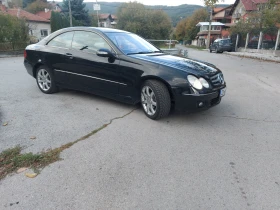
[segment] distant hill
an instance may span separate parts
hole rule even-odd
[[[160,9],[166,12],[172,20],[174,26],[182,19],[186,17],[191,16],[195,10],[202,8],[203,7],[198,5],[194,5],[182,4],[184,5],[176,6],[163,6],[165,5],[146,6],[147,9],[153,9],[158,10]],[[124,3],[118,2],[98,2],[101,6],[101,11],[98,12],[100,13],[104,13],[117,14],[118,8]],[[89,13],[95,13],[95,11],[93,11],[93,4],[96,2],[84,2],[86,3],[86,7],[89,11]]]
[[[147,10],[148,9],[153,9],[157,10],[160,9],[166,12],[172,20],[173,26],[176,26],[179,21],[184,18],[192,15],[194,11],[204,7],[203,6],[197,5],[182,4],[184,5],[174,6],[169,6],[159,5],[151,6],[146,5]],[[97,2],[99,3],[101,7],[101,11],[99,11],[99,15],[101,13],[117,14],[118,8],[124,3],[120,2]],[[93,4],[95,4],[95,2],[85,2],[86,6],[86,7],[89,11],[90,15],[91,14],[97,12],[93,10]],[[222,5],[218,5],[218,7],[226,7],[230,5],[223,4]],[[60,5],[63,2],[59,2]]]

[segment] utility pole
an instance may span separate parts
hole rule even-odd
[[[68,0],[69,10],[70,26],[70,27],[74,26],[72,24],[72,16],[71,5],[70,0]]]
[[[93,10],[96,10],[97,14],[98,26],[99,28],[100,26],[99,18],[98,11],[99,9],[100,11],[100,6],[98,6],[98,4],[97,0],[96,1],[96,8]]]
[[[213,15],[213,7],[209,7],[211,8],[210,15],[209,26],[208,30],[207,43],[207,49],[209,49],[210,45],[211,30],[211,26]]]

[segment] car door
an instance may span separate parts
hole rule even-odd
[[[71,57],[69,57],[69,63],[71,64],[68,70],[67,74],[72,78],[68,81],[77,88],[83,90],[97,93],[108,96],[118,94],[119,90],[119,85],[126,85],[121,82],[121,80],[119,73],[119,60],[115,57],[116,58],[108,57],[101,57],[97,55],[98,49],[107,49],[113,52],[112,48],[105,39],[98,34],[93,32],[87,31],[75,31],[74,34],[71,49]]]
[[[69,57],[71,49],[71,43],[73,38],[74,32],[70,31],[71,32],[67,32],[60,34],[48,42],[45,47],[42,51],[43,55],[43,59],[44,63],[54,71],[56,83],[63,86],[68,85],[69,78],[68,75],[62,74],[64,73],[61,72],[66,71],[70,68]]]

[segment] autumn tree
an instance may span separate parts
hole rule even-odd
[[[138,34],[144,38],[157,39],[165,39],[169,38],[171,31],[172,26],[171,21],[168,15],[164,11],[160,10],[151,10],[146,8],[143,4],[135,2],[131,2],[127,3],[124,3],[119,9],[117,14],[118,18],[118,22],[117,27],[120,29],[132,32]]]
[[[196,26],[198,22],[206,21],[208,18],[208,13],[206,9],[203,8],[196,11],[195,11],[193,15],[182,20],[177,24],[176,29],[175,36],[176,34],[176,39],[181,40],[185,40],[189,41],[195,39],[196,36],[199,31],[199,27]]]

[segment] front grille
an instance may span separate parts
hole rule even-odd
[[[216,87],[224,84],[224,78],[222,73],[218,73],[220,74],[217,74],[211,77],[210,78],[212,85]]]

